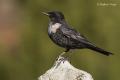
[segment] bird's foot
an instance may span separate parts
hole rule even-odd
[[[61,57],[66,58],[64,59],[68,59],[67,56],[65,56],[66,51],[62,52],[56,59],[56,61]]]
[[[59,56],[63,57],[64,56],[66,52],[64,52],[66,51],[62,52]]]
[[[70,55],[65,53],[69,52],[70,49],[67,49],[59,55],[56,59],[56,61],[60,58],[58,57],[63,57],[63,58],[68,60],[69,62],[70,58]]]
[[[64,57],[65,59],[69,61],[70,59],[70,54],[65,54],[68,52],[65,51],[63,52],[58,56],[60,57]]]

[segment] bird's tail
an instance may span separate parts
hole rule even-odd
[[[114,54],[103,49],[93,45],[94,44],[89,43],[91,44],[86,44],[87,46],[86,45],[87,48],[92,50],[98,52],[107,56]]]

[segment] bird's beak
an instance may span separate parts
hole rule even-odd
[[[43,14],[49,16],[49,14],[45,12],[40,12]]]

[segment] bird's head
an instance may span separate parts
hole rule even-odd
[[[61,12],[57,11],[52,11],[50,12],[41,12],[44,14],[48,16],[49,16],[50,20],[53,21],[57,22],[63,20],[64,20],[64,16]]]

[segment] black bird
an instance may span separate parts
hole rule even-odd
[[[93,50],[101,53],[102,54],[107,55],[107,56],[112,54],[111,52],[105,51],[105,50],[98,47],[94,45],[89,41],[82,35],[74,29],[70,27],[70,24],[69,26],[65,20],[65,17],[64,16],[61,12],[57,11],[53,11],[49,12],[41,12],[46,15],[50,18],[50,20],[48,28],[48,34],[50,38],[51,38],[53,42],[60,46],[65,48],[66,49],[65,52],[67,52],[71,49],[83,49],[85,48]]]

